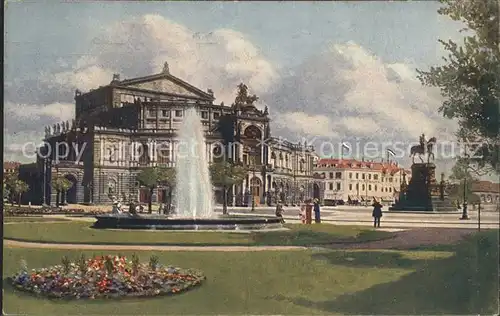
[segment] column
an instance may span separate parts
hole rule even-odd
[[[131,160],[130,158],[131,163],[131,167],[134,166],[134,168],[137,164],[136,165],[137,155],[137,143],[135,141],[131,141]]]
[[[151,139],[148,139],[147,143],[148,145],[148,153],[150,160],[150,162],[153,162],[154,161],[153,152],[153,143]]]
[[[171,139],[172,149],[172,163],[175,165],[177,157],[177,156],[176,149],[177,151],[176,145],[176,141],[174,140],[172,141]]]
[[[173,143],[171,139],[169,141],[169,166],[172,167],[173,167],[173,150],[174,152]]]
[[[152,158],[153,166],[157,166],[157,144],[156,140],[153,140],[152,143]]]
[[[264,133],[262,133],[261,138],[261,147],[260,145],[261,153],[261,160],[262,164],[265,164],[268,163],[264,161],[264,156],[265,158],[264,151]]]
[[[124,166],[124,141],[122,140],[119,141],[118,156],[118,166]]]
[[[231,189],[232,193],[232,206],[233,206],[237,205],[235,204],[236,202],[236,192],[235,187],[237,186],[233,185]]]
[[[100,139],[100,154],[99,165],[101,165],[102,166],[104,162],[105,144],[105,140],[104,139]]]

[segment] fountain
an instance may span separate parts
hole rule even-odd
[[[190,108],[185,111],[184,120],[178,134],[179,143],[176,156],[176,185],[174,197],[176,213],[172,218],[165,215],[136,215],[126,214],[96,215],[97,220],[93,228],[170,230],[249,230],[283,228],[279,218],[232,216],[217,216],[214,212],[213,190],[209,172],[209,163],[206,153],[206,144],[203,127],[195,108]]]
[[[184,121],[179,131],[179,141],[177,153],[176,172],[177,176],[176,180],[175,203],[178,217],[207,218],[213,217],[213,195],[212,184],[210,178],[208,160],[206,152],[206,144],[203,127],[194,107],[185,111]]]

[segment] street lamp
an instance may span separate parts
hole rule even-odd
[[[467,209],[467,173],[464,177],[464,184],[463,197],[464,203],[463,201],[462,215],[461,220],[467,220],[469,219]],[[468,171],[468,167],[469,167],[468,163],[469,163],[467,151],[467,145],[464,138],[464,151],[467,162],[466,171]]]
[[[468,215],[467,206],[467,180],[465,176],[464,181],[463,199],[464,199],[462,210],[462,217],[459,219],[464,220],[465,220],[469,219]]]

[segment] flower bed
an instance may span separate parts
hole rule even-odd
[[[28,216],[51,215],[73,215],[92,216],[100,214],[104,214],[107,212],[101,211],[90,211],[86,212],[82,209],[65,209],[49,207],[41,208],[17,207],[8,206],[4,208],[5,216]]]
[[[149,264],[139,263],[138,257],[132,255],[132,261],[122,256],[100,256],[90,259],[86,259],[82,256],[77,262],[71,262],[64,256],[61,265],[28,271],[25,263],[20,271],[9,280],[15,288],[41,296],[63,299],[87,299],[133,297],[149,297],[174,294],[180,293],[200,284],[206,278],[199,271],[182,269],[173,267],[166,267],[159,264],[157,257],[151,256]]]

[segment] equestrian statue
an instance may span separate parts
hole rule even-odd
[[[424,159],[423,161],[422,156],[427,154],[427,162],[428,164],[431,160],[431,156],[433,161],[434,160],[434,156],[433,149],[436,143],[436,138],[434,137],[430,138],[427,142],[424,134],[422,134],[419,140],[419,144],[411,147],[410,151],[410,155],[412,158],[412,162],[415,163],[414,159],[417,154],[422,163],[424,163]]]

